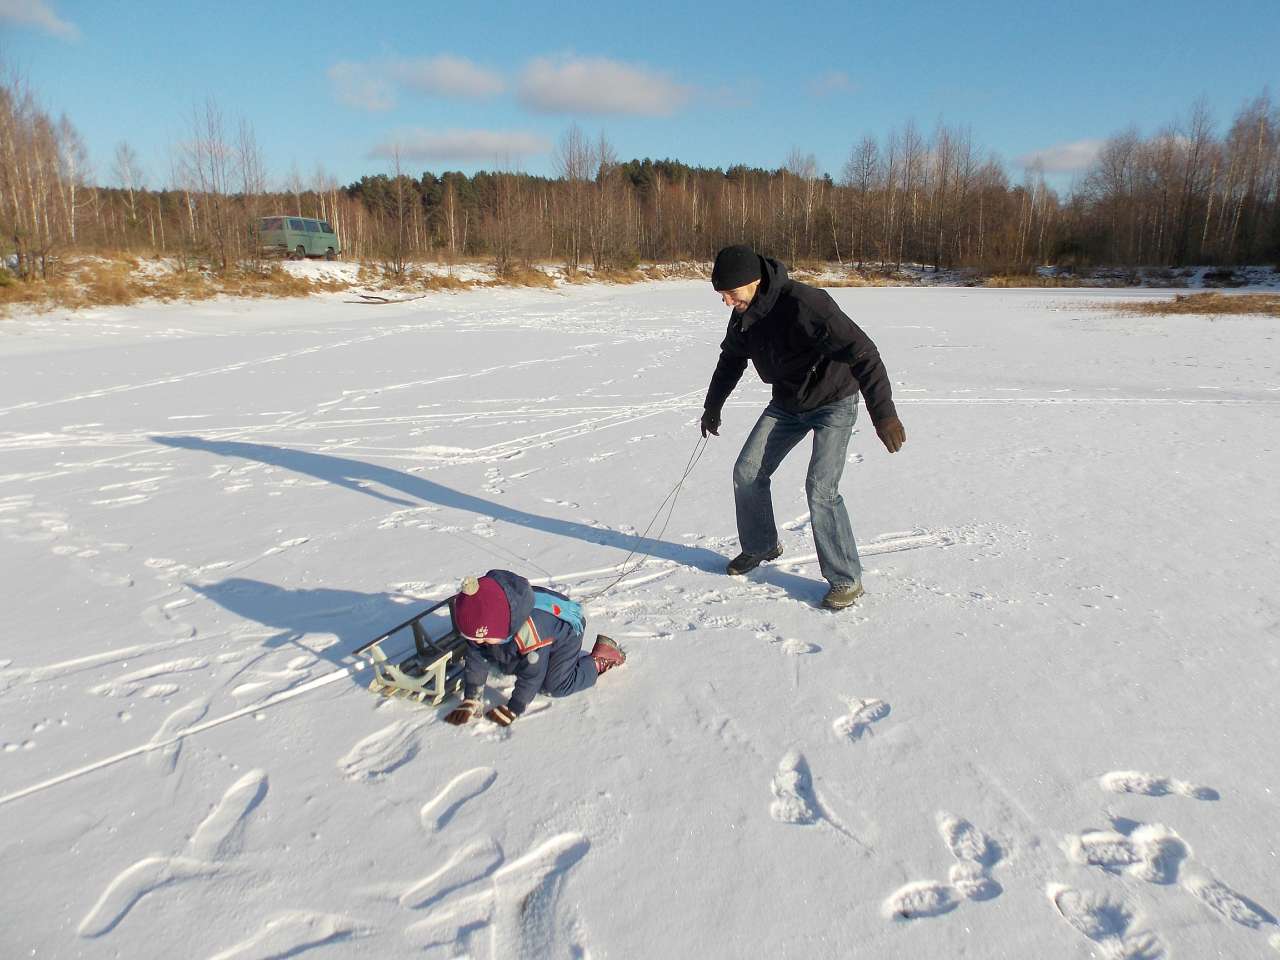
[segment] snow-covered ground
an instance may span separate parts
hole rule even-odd
[[[735,545],[729,470],[768,393],[749,370],[661,535],[640,548],[648,562],[588,609],[590,627],[620,639],[631,659],[584,695],[536,705],[510,729],[445,726],[440,709],[376,698],[347,653],[471,574],[502,566],[581,596],[605,586],[686,464],[727,314],[705,282],[480,291],[378,307],[343,304],[341,294],[290,301],[217,301],[50,314],[0,322],[0,564],[7,616],[0,654],[0,954],[12,957],[495,957],[1237,958],[1280,952],[1280,556],[1278,319],[1122,316],[1106,307],[1152,293],[911,288],[832,291],[882,348],[910,440],[892,457],[861,422],[843,485],[865,561],[867,596],[850,612],[826,613],[805,510],[803,449],[787,461],[773,483],[786,556],[743,580],[720,573]]]

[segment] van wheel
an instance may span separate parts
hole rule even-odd
[[[304,260],[306,256],[305,246],[299,244],[296,248],[294,258],[298,260]]]
[[[333,248],[327,248],[324,258],[327,261],[332,261],[336,259],[336,255]]]

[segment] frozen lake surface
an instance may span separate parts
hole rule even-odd
[[[580,597],[607,585],[694,451],[700,407],[728,315],[705,282],[482,292],[369,308],[331,298],[138,306],[0,321],[0,556],[8,628],[0,642],[0,946],[8,957],[614,957],[1193,958],[1280,953],[1280,496],[1280,319],[1122,316],[1124,301],[1151,291],[884,289],[831,291],[881,347],[909,441],[890,457],[861,417],[842,486],[866,566],[866,598],[843,614],[825,612],[802,488],[807,448],[795,452],[773,481],[785,557],[741,580],[720,573],[736,549],[729,470],[768,393],[749,369],[659,539],[641,545],[646,563],[588,608],[589,628],[620,639],[630,659],[584,695],[537,702],[512,728],[445,726],[444,710],[374,697],[348,652],[477,573],[502,566]]]

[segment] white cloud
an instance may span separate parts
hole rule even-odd
[[[388,64],[388,72],[401,86],[427,94],[468,98],[488,98],[505,91],[505,83],[500,74],[477,65],[463,58],[442,55],[427,59],[397,59]]]
[[[493,96],[505,90],[505,83],[500,74],[481,67],[463,58],[442,55],[432,58],[388,58],[369,62],[339,61],[327,70],[335,96],[341,103],[378,113],[393,108],[396,104],[398,89],[442,97],[481,98]]]
[[[80,36],[78,28],[70,22],[62,20],[44,0],[0,0],[0,22],[7,22],[25,26],[35,27],[61,39],[76,39]]]
[[[1104,143],[1104,140],[1088,139],[1059,144],[1023,155],[1014,162],[1026,170],[1039,164],[1046,173],[1069,173],[1078,172],[1088,169],[1096,159]]]
[[[335,96],[341,103],[371,111],[387,111],[394,105],[394,92],[390,83],[366,64],[341,60],[326,71],[333,86]]]
[[[832,70],[821,75],[810,82],[809,89],[814,96],[823,97],[844,93],[855,93],[858,87],[845,72]]]
[[[401,160],[410,161],[486,162],[546,153],[551,145],[545,138],[531,133],[511,131],[465,130],[433,131],[418,128],[403,131],[374,147],[370,153],[370,157],[390,159],[398,148]]]
[[[693,94],[692,88],[677,83],[665,75],[647,68],[602,58],[555,59],[539,58],[530,62],[522,73],[519,84],[519,98],[524,105],[539,112],[668,116],[687,103]]]

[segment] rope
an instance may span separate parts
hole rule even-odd
[[[601,589],[583,598],[579,602],[585,605],[602,597],[620,583],[623,579],[639,570],[650,557],[642,556],[634,566],[628,569],[627,565],[636,554],[663,510],[670,503],[666,517],[661,528],[654,539],[660,539],[664,535],[673,513],[684,483],[691,474],[706,448],[707,438],[703,436],[696,441],[694,449],[678,482],[659,505],[645,530],[637,537],[636,544],[622,562],[622,570],[617,577]]]

